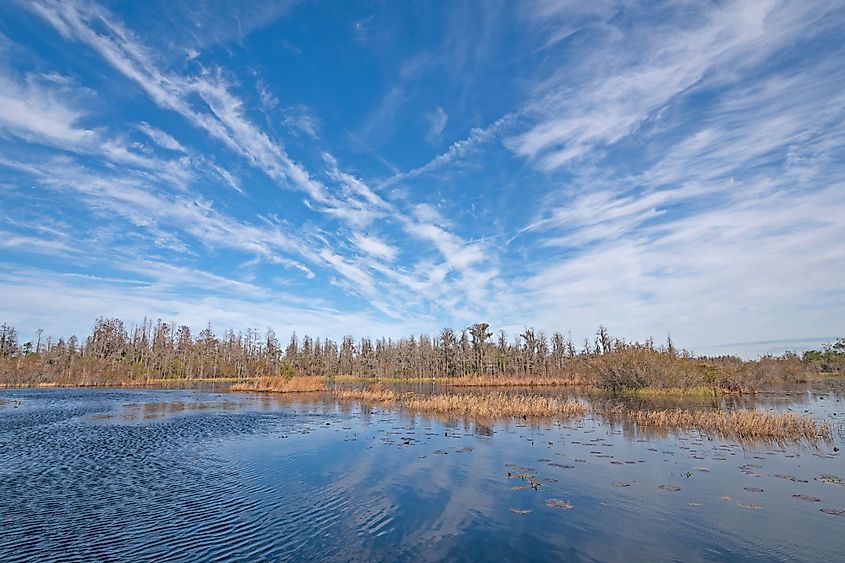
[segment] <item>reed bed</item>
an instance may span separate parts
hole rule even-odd
[[[465,376],[467,377],[446,378],[439,380],[447,386],[456,387],[518,387],[523,386],[527,387],[542,386],[577,386],[586,385],[591,382],[578,376],[564,377],[550,377],[536,376],[508,377],[474,376]]]
[[[326,378],[319,376],[295,376],[291,378],[287,378],[278,376],[265,376],[232,385],[230,390],[237,391],[253,391],[283,393],[317,392],[326,390]]]
[[[804,440],[811,442],[831,440],[831,430],[829,422],[825,420],[818,422],[811,417],[789,413],[773,413],[755,410],[706,411],[682,409],[650,410],[627,410],[618,405],[605,410],[602,414],[612,419],[623,419],[633,422],[639,427],[666,430],[694,430],[723,437],[747,439],[773,440],[779,442],[794,442]]]
[[[518,395],[502,393],[476,394],[443,394],[427,395],[416,393],[406,393],[400,394],[390,390],[381,389],[377,390],[339,391],[334,395],[341,400],[352,400],[381,405],[395,405],[408,410],[426,413],[445,414],[483,418],[536,417],[551,417],[568,418],[586,415],[587,407],[581,403],[554,397],[546,397],[535,395]]]

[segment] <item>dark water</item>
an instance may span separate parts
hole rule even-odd
[[[756,406],[828,416],[835,423],[835,442],[818,447],[739,444],[690,434],[647,436],[591,419],[566,423],[473,425],[337,405],[331,402],[182,390],[55,390],[0,390],[0,560],[96,561],[101,560],[538,560],[777,560],[842,561],[845,553],[845,518],[820,509],[845,509],[845,485],[819,480],[829,474],[845,478],[845,461],[832,447],[842,447],[843,395],[833,388],[762,396]]]

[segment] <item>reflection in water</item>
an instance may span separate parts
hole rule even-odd
[[[402,560],[632,560],[759,558],[763,559],[836,560],[845,548],[845,490],[840,431],[832,444],[812,447],[744,444],[690,433],[654,434],[596,419],[481,422],[395,413],[353,403],[339,405],[326,395],[277,396],[178,390],[53,390],[0,390],[0,559],[132,560],[283,559]],[[802,412],[842,421],[842,388],[824,388],[740,399],[745,407]],[[701,409],[727,405],[699,403]]]

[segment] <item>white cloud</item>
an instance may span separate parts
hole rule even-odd
[[[94,131],[79,124],[86,116],[85,112],[66,103],[69,91],[45,86],[37,75],[28,75],[24,81],[17,80],[11,76],[0,72],[0,128],[30,141],[41,142],[61,146],[87,146],[97,141],[97,135]]]
[[[172,136],[165,132],[152,126],[146,122],[142,122],[137,126],[141,131],[157,144],[163,148],[187,154],[188,150]]]
[[[437,106],[437,108],[432,112],[425,116],[429,123],[429,128],[425,139],[430,143],[433,143],[439,140],[448,121],[448,115],[441,106]]]
[[[307,106],[301,105],[287,108],[284,113],[283,123],[291,129],[304,134],[313,139],[319,138],[320,121]]]
[[[541,168],[550,170],[573,162],[619,141],[633,132],[677,96],[706,81],[717,82],[731,78],[724,69],[729,67],[732,73],[740,73],[746,68],[761,61],[818,22],[824,12],[824,5],[816,3],[786,4],[770,0],[764,1],[750,0],[730,3],[707,14],[702,25],[679,32],[677,24],[664,27],[654,26],[613,39],[586,58],[580,68],[568,68],[549,81],[539,98],[530,107],[540,121],[527,131],[512,137],[506,143],[515,153],[533,159],[539,158]],[[628,48],[634,41],[639,47],[634,50]]]
[[[303,190],[318,202],[325,199],[325,188],[313,179],[302,166],[290,159],[286,152],[246,117],[241,100],[232,94],[221,72],[207,72],[199,76],[184,76],[163,71],[154,63],[154,58],[132,32],[116,21],[104,10],[96,6],[72,1],[59,3],[45,0],[31,4],[32,9],[46,20],[67,39],[83,42],[98,52],[111,66],[143,88],[154,102],[163,108],[177,112],[195,126],[205,131],[245,158],[272,178],[285,181],[297,189]],[[189,100],[193,96],[200,96],[207,105],[209,112],[194,109]]]
[[[398,250],[396,247],[388,244],[378,238],[373,236],[369,236],[359,233],[353,233],[351,240],[357,247],[366,253],[379,258],[389,261],[393,261],[396,257]]]

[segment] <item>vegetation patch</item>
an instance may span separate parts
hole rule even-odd
[[[426,395],[418,393],[399,393],[386,389],[370,389],[366,390],[342,390],[334,393],[339,400],[351,400],[384,405],[395,405],[412,411],[484,418],[519,417],[552,417],[567,418],[586,415],[587,411],[585,404],[556,397],[548,397],[536,395],[519,395],[503,393],[475,394],[442,394]]]
[[[708,434],[730,438],[773,440],[779,442],[792,442],[804,440],[814,443],[820,440],[831,440],[831,429],[828,420],[817,422],[812,417],[785,413],[774,413],[755,410],[742,410],[718,411],[679,409],[649,410],[629,410],[619,406],[605,408],[603,414],[612,419],[624,419],[644,428],[696,430]]]
[[[282,393],[317,392],[326,390],[326,378],[317,376],[295,376],[289,377],[278,376],[274,377],[263,377],[251,379],[247,381],[235,384],[231,386],[231,390],[236,391],[253,391]]]

